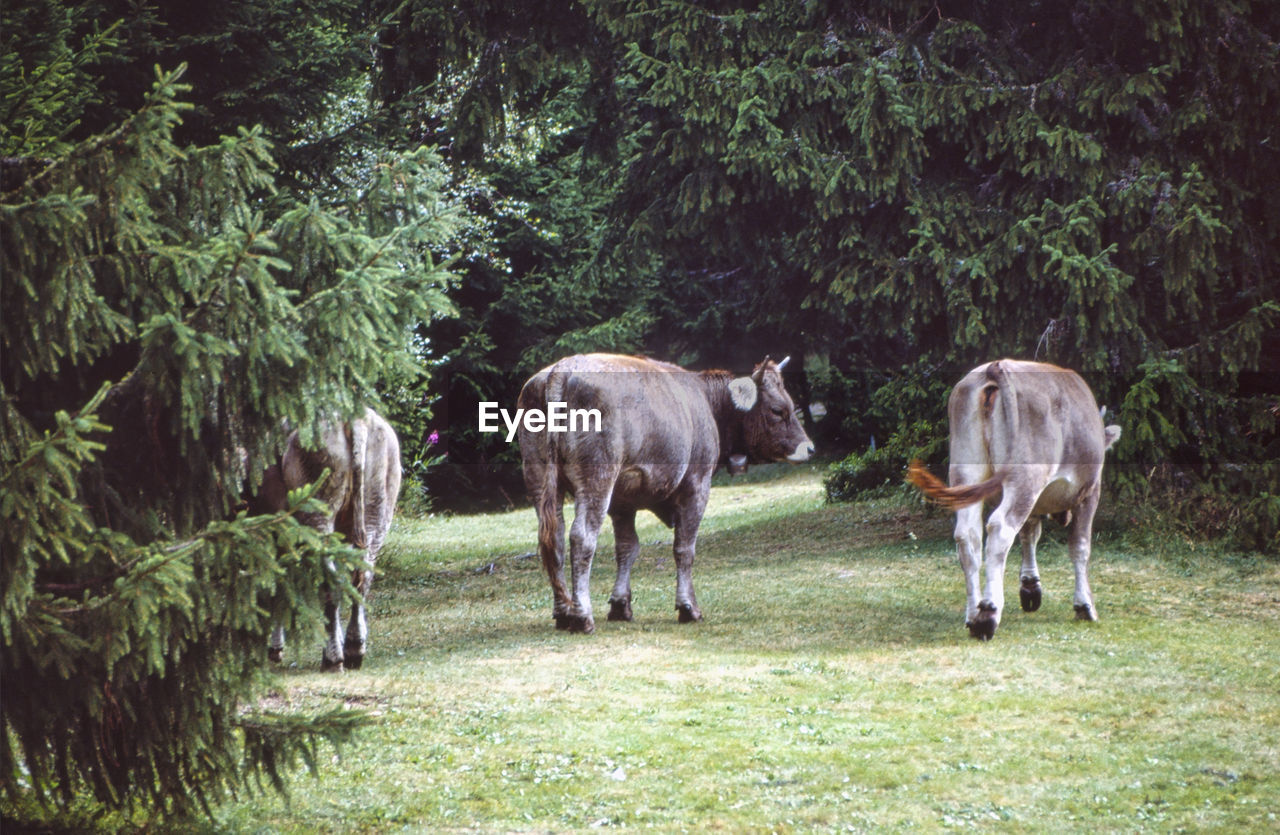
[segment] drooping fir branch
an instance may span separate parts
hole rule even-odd
[[[0,151],[5,169],[24,168],[31,162],[35,170],[52,160],[62,149],[67,135],[78,126],[80,105],[93,94],[87,88],[87,67],[120,45],[119,32],[122,23],[116,22],[89,32],[78,47],[69,46],[70,20],[41,20],[37,24],[58,29],[51,43],[40,44],[40,38],[32,38],[30,15],[39,14],[42,10],[18,8],[19,4],[6,4],[0,14]],[[34,55],[25,55],[24,41],[35,41]]]

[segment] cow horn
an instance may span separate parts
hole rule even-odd
[[[764,359],[756,368],[751,375],[751,379],[758,384],[762,382],[763,374],[771,359],[771,358],[768,354]]]
[[[777,364],[777,370],[782,371],[785,366],[789,363],[791,358],[789,355]]]

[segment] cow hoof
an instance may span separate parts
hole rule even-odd
[[[979,610],[977,615],[974,619],[966,624],[972,638],[984,641],[990,641],[994,635],[997,625],[995,604],[985,601],[979,604]]]
[[[1042,590],[1039,578],[1022,578],[1020,590],[1020,596],[1021,606],[1024,612],[1035,612],[1040,608],[1042,601]]]
[[[359,670],[362,666],[364,658],[364,654],[354,655],[347,653],[344,659],[343,667],[348,670]]]
[[[557,613],[553,615],[556,630],[566,631],[570,629],[570,619],[568,615],[563,613]]]
[[[321,668],[322,672],[332,672],[337,673],[344,672],[344,664],[343,660],[334,661],[322,656],[322,661]]]
[[[281,648],[270,647],[268,650],[268,659],[271,663],[278,664],[282,663],[283,659],[283,649]]]
[[[1074,608],[1076,620],[1089,621],[1097,621],[1098,617],[1096,612],[1092,606],[1088,604],[1076,604]]]
[[[633,614],[630,599],[623,600],[610,600],[610,611],[607,618],[610,621],[622,621],[629,622],[633,620]]]
[[[595,627],[594,620],[591,616],[577,615],[563,615],[566,624],[565,629],[572,633],[590,634],[594,632]]]
[[[679,604],[677,607],[679,623],[689,623],[701,621],[703,617],[701,612],[695,604]]]
[[[989,641],[993,638],[996,628],[995,620],[979,618],[981,619],[967,624],[971,637],[978,640],[985,641]]]

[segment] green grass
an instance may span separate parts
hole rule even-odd
[[[702,531],[694,579],[705,622],[676,623],[671,533],[646,513],[639,529],[643,550],[633,575],[635,622],[604,621],[613,573],[612,534],[604,535],[592,582],[598,625],[594,636],[568,635],[552,627],[549,587],[535,555],[536,523],[531,510],[481,516],[398,520],[373,591],[370,658],[359,673],[319,674],[319,637],[290,647],[297,664],[279,673],[279,695],[291,703],[362,705],[377,718],[357,743],[334,753],[318,779],[298,776],[290,803],[269,795],[219,809],[218,829],[241,832],[580,831],[613,826],[671,831],[861,831],[973,828],[1013,831],[1276,831],[1280,822],[1280,563],[1173,544],[1136,551],[1105,531],[1094,547],[1093,585],[1102,621],[1090,624],[1073,620],[1070,566],[1060,543],[1043,545],[1044,606],[1034,615],[1010,610],[992,643],[973,642],[963,627],[963,587],[950,536],[950,516],[899,500],[825,507],[817,469],[766,468],[745,480],[716,482]]]

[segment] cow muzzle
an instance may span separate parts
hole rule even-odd
[[[809,460],[815,450],[813,443],[807,439],[797,445],[794,452],[786,457],[786,460],[793,463],[800,463]]]

